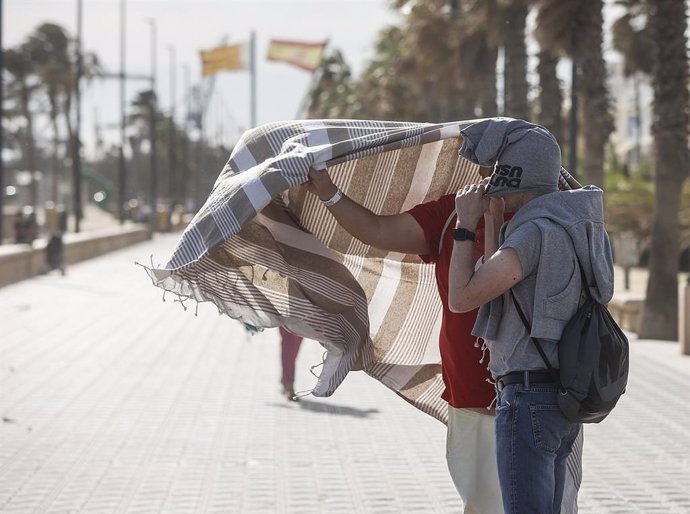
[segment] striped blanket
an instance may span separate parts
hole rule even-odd
[[[148,270],[155,285],[182,297],[213,302],[221,312],[248,325],[261,328],[283,325],[298,335],[317,340],[326,348],[322,370],[312,392],[316,396],[330,396],[351,370],[362,369],[423,411],[445,422],[447,406],[440,396],[443,389],[438,341],[442,310],[432,265],[423,263],[418,257],[382,251],[357,241],[340,227],[317,198],[299,185],[307,181],[310,168],[328,168],[332,178],[345,194],[377,214],[397,214],[423,202],[457,191],[461,186],[478,180],[477,166],[458,156],[461,129],[479,120],[436,124],[341,120],[308,120],[267,124],[246,132],[234,149],[205,204],[187,227],[166,266]],[[568,173],[562,172],[562,188],[567,188]]]

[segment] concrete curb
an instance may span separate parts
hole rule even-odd
[[[65,245],[64,252],[65,265],[69,265],[82,261],[150,239],[149,231],[145,225],[137,224],[130,224],[125,226],[86,232],[65,234],[63,240]],[[0,246],[0,287],[8,285],[40,274],[46,271],[45,252],[47,239],[37,239],[31,244],[16,244]]]

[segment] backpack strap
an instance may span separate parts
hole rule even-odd
[[[573,252],[575,256],[579,269],[581,277],[581,287],[585,292],[588,299],[592,299],[591,293],[589,289],[589,284],[584,271],[584,268],[575,249],[575,243],[573,238],[571,234],[566,230],[565,231],[569,237],[573,245]]]
[[[535,345],[541,357],[552,376],[555,382],[563,393],[565,393],[560,381],[560,377],[548,359],[538,339],[531,336],[531,325],[521,308],[512,288],[510,290],[511,297],[518,313],[527,331],[528,335]],[[575,243],[570,233],[566,229],[565,231],[573,244],[573,252],[576,258],[577,265],[579,269],[581,277],[581,286],[585,293],[590,300],[592,297],[587,279],[581,262],[575,250]]]
[[[560,378],[557,372],[553,367],[546,355],[539,341],[535,338],[531,336],[531,326],[520,306],[514,293],[511,287],[510,293],[518,314],[522,321],[526,329],[528,335],[535,345],[548,370],[552,376],[559,389],[562,389]]]
[[[582,265],[577,254],[575,254],[581,277],[581,286],[585,293],[588,299],[593,299],[589,288],[589,284]]]

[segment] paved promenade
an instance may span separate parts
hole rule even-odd
[[[218,314],[211,305],[187,305],[187,311],[169,295],[161,302],[162,291],[151,286],[146,273],[133,262],[166,259],[178,236],[167,236],[70,267],[65,278],[53,273],[0,289],[0,513],[27,513],[447,513],[460,512],[460,504],[445,467],[445,426],[406,404],[393,393],[360,372],[351,374],[330,399],[304,398],[298,403],[288,402],[280,395],[278,334],[274,329],[249,338],[238,323]],[[602,425],[586,427],[584,483],[581,492],[580,513],[690,513],[690,357],[680,357],[678,343],[632,340],[630,387],[616,411]],[[306,340],[298,360],[297,389],[309,389],[315,382],[308,369],[322,359],[319,344]]]

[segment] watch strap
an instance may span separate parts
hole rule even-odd
[[[465,241],[467,240],[472,241],[476,241],[476,236],[475,232],[469,230],[464,228],[455,228],[453,236],[455,241]]]

